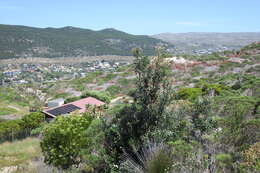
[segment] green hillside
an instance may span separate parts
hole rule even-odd
[[[139,47],[143,49],[145,54],[149,55],[154,54],[154,47],[159,44],[165,44],[168,46],[165,42],[147,36],[139,35],[132,35],[113,29],[106,29],[98,31],[93,31],[88,29],[84,29],[72,27],[54,28],[37,28],[24,26],[4,25],[0,25],[0,59],[26,57],[74,57],[100,55],[131,55],[131,49],[135,47]]]

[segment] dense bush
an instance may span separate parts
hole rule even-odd
[[[148,57],[144,56],[140,56],[139,51],[140,50],[136,50],[134,54],[136,57],[134,68],[137,76],[137,80],[136,82],[137,88],[135,96],[135,103],[120,109],[120,111],[106,127],[105,130],[105,142],[106,150],[111,159],[114,164],[118,165],[122,156],[122,153],[125,152],[133,157],[136,157],[133,147],[138,147],[136,148],[142,147],[144,142],[143,138],[145,134],[155,128],[160,118],[165,111],[166,106],[169,104],[172,97],[168,78],[169,76],[169,70],[168,66],[161,61],[162,57],[158,56],[151,61]],[[111,168],[114,169],[119,169],[117,168]]]
[[[89,145],[90,139],[84,135],[84,130],[88,129],[91,123],[93,118],[89,115],[80,116],[74,115],[75,116],[64,117],[60,117],[56,118],[54,122],[45,127],[43,134],[43,138],[41,142],[41,146],[45,161],[48,164],[54,165],[54,166],[65,169],[69,168],[74,165],[78,165],[82,160],[82,156],[80,153],[81,149]]]
[[[232,94],[232,92],[230,88],[220,84],[217,84],[213,83],[213,84],[205,82],[206,81],[199,81],[196,85],[196,87],[194,88],[181,88],[176,94],[176,99],[181,99],[193,101],[197,99],[200,96],[212,96],[223,95]]]
[[[109,158],[108,154],[107,156],[103,144],[104,140],[103,121],[100,119],[94,119],[91,123],[89,127],[85,130],[84,135],[86,138],[90,139],[89,141],[89,145],[83,148],[82,147],[83,162],[89,170],[95,170],[95,172],[99,172],[106,173],[108,169],[108,166],[107,161]]]
[[[256,171],[260,171],[260,142],[258,142],[250,146],[247,150],[243,151],[243,162],[239,165],[241,165],[241,169],[245,172],[254,172],[254,170]]]
[[[9,120],[11,121],[6,121],[0,122],[0,136],[2,137],[8,133],[13,134],[14,134],[20,131],[21,129],[22,131],[22,121],[20,120]]]
[[[67,98],[64,102],[65,104],[76,101],[80,99],[80,97],[78,97],[74,96],[76,97],[71,97]]]
[[[45,119],[44,114],[39,112],[33,112],[35,113],[31,113],[22,117],[22,123],[21,123],[23,127],[24,128],[33,129],[39,127],[41,123],[43,123]]]
[[[106,90],[109,94],[110,92],[110,95],[114,96],[120,93],[121,89],[120,87],[115,85],[113,85],[109,86]]]
[[[93,97],[102,101],[107,102],[105,103],[110,103],[111,99],[111,97],[109,93],[102,91],[93,91],[87,90],[89,91],[86,91],[79,97],[84,98],[89,97]]]
[[[41,125],[44,121],[44,116],[42,113],[36,112],[24,116],[22,119],[16,120],[12,120],[0,122],[0,142],[2,142],[6,140],[12,140],[24,138],[31,135],[31,130],[32,130],[41,126]]]
[[[183,88],[179,90],[176,96],[177,99],[184,99],[193,100],[197,98],[202,95],[202,89],[200,88]]]

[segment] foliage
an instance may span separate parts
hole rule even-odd
[[[80,116],[74,115],[75,116],[64,117],[60,117],[56,118],[54,122],[48,125],[44,130],[43,134],[43,138],[41,142],[41,147],[46,163],[53,165],[60,168],[67,169],[74,165],[78,165],[82,161],[82,157],[80,154],[81,149],[89,144],[90,139],[84,135],[84,130],[88,129],[91,123],[93,118],[89,115]]]
[[[103,82],[106,82],[111,80],[117,76],[117,75],[112,73],[108,73],[103,79],[102,77]]]
[[[242,97],[226,97],[221,99],[220,101],[223,105],[221,110],[219,110],[221,116],[223,117],[219,124],[223,129],[221,133],[222,133],[222,136],[220,137],[220,141],[227,146],[232,148],[237,151],[242,149],[248,144],[250,144],[250,139],[254,139],[254,137],[249,135],[247,139],[247,135],[251,128],[248,129],[249,125],[246,120],[252,117],[255,106],[255,100],[250,97],[244,97],[246,96]],[[256,120],[249,120],[248,122],[251,122]]]
[[[214,96],[223,95],[232,94],[233,91],[228,87],[221,84],[211,83],[210,83],[202,80],[198,82],[194,88],[181,88],[176,94],[176,99],[181,99],[193,101],[197,99],[201,96]]]
[[[86,91],[79,97],[84,98],[89,97],[93,97],[102,101],[107,102],[105,103],[110,103],[111,97],[109,93],[102,91],[93,91],[90,90]]]
[[[248,169],[252,171],[253,173],[253,170],[258,171],[260,171],[260,142],[258,142],[252,145],[246,150],[243,153],[243,163],[242,161],[241,165],[244,169]]]
[[[216,163],[219,170],[217,171],[226,172],[224,171],[228,169],[230,170],[232,166],[233,159],[231,155],[230,154],[226,154],[222,153],[221,154],[217,154],[215,157],[217,163]]]
[[[123,86],[128,86],[131,80],[124,78],[120,78],[118,81],[119,84]]]
[[[171,101],[171,92],[168,79],[169,75],[169,71],[168,66],[161,61],[161,56],[159,55],[152,60],[145,56],[140,56],[140,49],[134,50],[135,60],[134,67],[137,77],[137,89],[135,97],[135,102],[132,104],[123,108],[107,126],[105,129],[105,143],[107,153],[110,155],[114,164],[118,164],[122,153],[125,152],[133,157],[136,157],[133,150],[132,146],[141,147],[143,143],[143,136],[148,132],[153,130],[156,126],[161,116],[164,112],[166,107]]]
[[[113,106],[108,109],[106,113],[111,116],[115,115],[122,111],[123,110],[125,106],[130,106],[126,104],[118,104],[114,106]]]
[[[3,141],[9,140],[13,141],[13,140],[27,137],[31,135],[31,130],[32,130],[41,126],[44,121],[44,116],[42,113],[36,112],[35,113],[31,113],[22,117],[22,119],[12,120],[0,122],[0,142],[5,142]]]
[[[120,93],[121,89],[119,86],[115,85],[113,85],[109,86],[106,90],[111,96],[114,96]]]
[[[242,134],[237,137],[237,141],[236,145],[241,146],[241,148],[246,148],[250,145],[256,143],[254,142],[259,142],[260,136],[260,118],[255,118],[257,119],[253,119],[245,121],[241,124],[240,129],[240,134]],[[234,143],[236,142],[235,140]]]
[[[43,123],[45,118],[43,113],[37,112],[33,112],[35,113],[31,113],[22,117],[22,124],[23,128],[33,129],[39,127],[41,123]]]
[[[137,158],[132,158],[131,156],[127,155],[126,156],[126,161],[123,162],[120,166],[120,171],[118,172],[131,173],[164,173],[171,172],[172,165],[174,160],[170,150],[170,148],[165,145],[161,144],[151,144],[141,150],[140,153],[136,152]]]
[[[74,96],[75,97],[70,97],[65,100],[64,102],[65,104],[76,101],[80,99],[80,97]]]
[[[85,130],[84,135],[85,137],[90,139],[89,145],[84,148],[82,148],[82,151],[81,151],[85,165],[89,168],[87,169],[95,170],[95,172],[100,172],[105,173],[108,168],[106,161],[108,157],[105,152],[105,150],[103,144],[104,138],[103,123],[101,119],[94,119],[91,123],[89,127]]]
[[[190,156],[191,158],[192,152],[195,150],[193,149],[197,149],[198,144],[196,142],[192,141],[189,143],[185,142],[187,141],[181,140],[177,140],[175,141],[171,141],[167,143],[172,147],[172,152],[174,156],[175,161],[176,160],[180,160],[178,161],[185,162]]]
[[[21,129],[22,131],[22,125],[21,127],[22,121],[23,120],[9,120],[11,121],[6,121],[0,122],[0,137],[4,137],[4,136],[8,134],[6,133],[11,133],[13,134],[18,133]]]
[[[179,90],[176,96],[176,99],[194,100],[198,98],[198,97],[202,95],[202,89],[200,88],[183,88]]]
[[[88,74],[87,76],[83,78],[79,78],[72,81],[74,88],[81,91],[84,91],[85,89],[84,85],[81,85],[85,83],[90,83],[97,79],[98,76],[102,75],[102,72],[101,71],[98,71],[89,73]]]
[[[224,90],[228,90],[229,88],[220,84],[212,84],[202,81],[200,81],[197,85],[197,87],[201,88],[203,93],[203,95],[211,95],[209,94],[213,95],[211,94],[215,95],[219,95],[223,94],[223,93]]]

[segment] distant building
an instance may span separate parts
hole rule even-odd
[[[17,70],[13,70],[11,71],[7,71],[2,73],[7,77],[13,77],[21,73],[21,72]]]
[[[52,100],[48,102],[48,108],[51,108],[60,106],[64,104],[64,99],[63,98],[59,98],[59,99]]]
[[[75,111],[79,111],[77,112],[82,113],[86,112],[86,107],[87,105],[100,106],[105,104],[105,103],[95,98],[91,97],[88,97],[86,98],[72,102],[70,103],[55,107],[44,110],[43,112],[45,115],[45,119],[48,121],[58,116],[63,115],[69,114]]]

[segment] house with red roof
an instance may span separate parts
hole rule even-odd
[[[82,99],[59,106],[46,109],[42,112],[45,114],[45,118],[47,121],[52,119],[58,116],[63,115],[69,114],[76,111],[80,113],[82,113],[86,112],[86,109],[87,105],[97,106],[98,107],[104,105],[105,103],[95,98],[91,97],[87,97],[87,98]]]

